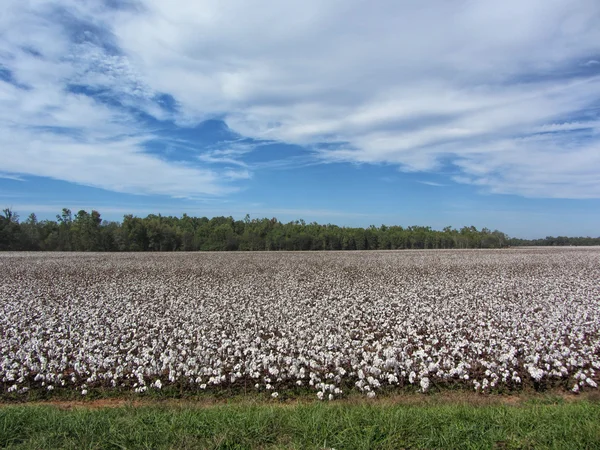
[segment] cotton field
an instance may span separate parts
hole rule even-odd
[[[32,389],[77,390],[82,396],[99,387],[144,392],[174,387],[192,391],[244,388],[248,392],[265,392],[275,398],[304,390],[325,401],[338,398],[356,390],[371,398],[381,393],[406,388],[423,392],[457,386],[481,392],[499,392],[551,386],[576,391],[595,389],[600,381],[600,248],[490,250],[279,253],[65,254],[9,253],[0,254],[0,391],[16,397]]]

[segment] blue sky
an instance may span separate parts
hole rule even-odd
[[[600,235],[600,26],[600,3],[596,0],[541,0],[490,2],[459,0],[402,1],[316,0],[278,2],[273,0],[137,1],[36,1],[6,0],[0,18],[0,204],[15,209],[23,218],[33,211],[41,218],[53,218],[62,208],[99,210],[106,219],[119,220],[124,213],[177,215],[274,217],[357,226],[386,224],[489,227],[521,238],[554,235]]]

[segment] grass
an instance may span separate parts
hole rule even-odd
[[[234,403],[200,407],[187,403],[159,403],[108,408],[74,407],[68,409],[45,405],[8,405],[0,408],[0,448],[75,448],[79,449],[168,448],[178,449],[207,448],[237,449],[250,448],[366,449],[433,448],[472,449],[511,448],[530,449],[583,449],[600,448],[600,403],[587,400],[571,402],[538,399],[515,405],[497,403],[475,405],[466,403],[428,402],[422,405],[363,401],[341,403]]]

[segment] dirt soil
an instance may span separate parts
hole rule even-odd
[[[594,402],[600,402],[600,393],[589,393],[577,395],[562,392],[549,394],[480,395],[475,393],[455,392],[424,395],[416,394],[390,395],[371,400],[358,395],[354,395],[344,399],[335,400],[331,404],[346,405],[351,405],[369,404],[387,406],[399,405],[416,406],[428,406],[450,404],[462,404],[474,406],[508,405],[517,406],[528,403],[537,402],[548,404],[554,404],[586,400]],[[218,399],[209,397],[204,399],[146,399],[112,398],[81,400],[64,400],[58,399],[20,403],[10,402],[0,402],[0,407],[15,406],[51,406],[63,409],[85,408],[90,409],[133,407],[149,407],[156,406],[182,408],[203,408],[228,405],[233,406],[247,406],[266,405],[280,407],[291,407],[310,404],[318,401],[307,398],[284,400],[266,400],[252,397],[246,398]]]

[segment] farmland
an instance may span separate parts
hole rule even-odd
[[[600,248],[357,252],[153,253],[140,254],[62,253],[5,253],[0,255],[0,390],[5,398],[27,398],[33,391],[53,395],[67,391],[83,397],[97,391],[147,395],[153,392],[246,392],[281,400],[301,393],[324,401],[343,398],[352,393],[371,398],[394,391],[427,392],[458,388],[489,394],[552,388],[570,392],[595,391],[600,378]]]

